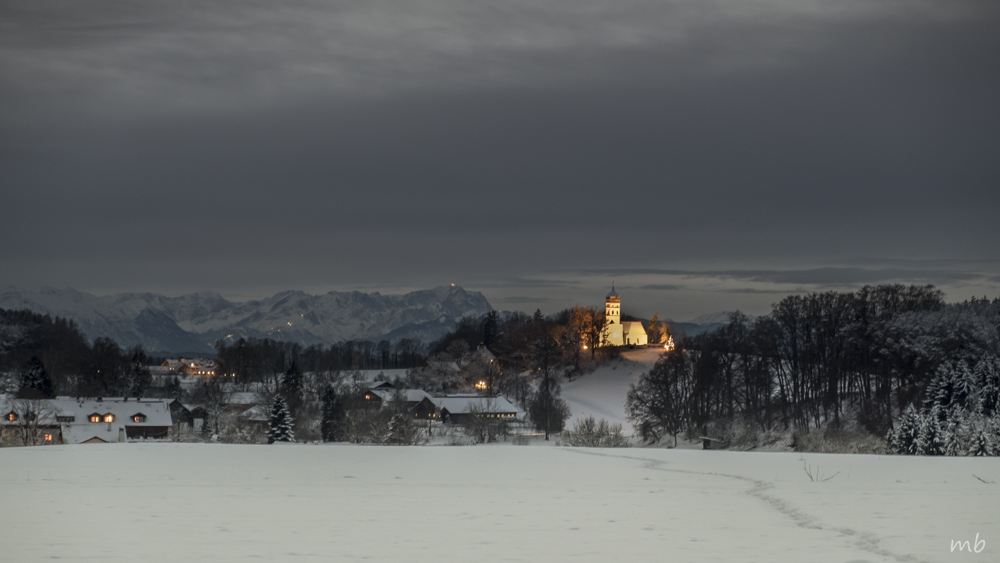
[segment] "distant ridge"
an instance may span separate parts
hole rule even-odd
[[[286,291],[258,301],[232,302],[215,293],[207,292],[171,297],[150,293],[131,293],[97,296],[71,289],[43,288],[36,292],[10,287],[0,292],[0,309],[26,309],[74,320],[89,338],[110,337],[124,347],[140,344],[148,351],[166,353],[212,353],[214,342],[220,338],[233,342],[244,336],[298,342],[304,345],[325,344],[346,340],[371,341],[419,338],[425,342],[438,338],[453,328],[460,317],[487,313],[493,308],[480,292],[469,292],[458,286],[441,286],[399,295],[355,292],[331,292],[321,295],[311,295],[301,291]]]

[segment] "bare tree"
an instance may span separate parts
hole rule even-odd
[[[4,410],[4,415],[9,417],[5,429],[11,437],[11,441],[17,445],[30,446],[48,443],[54,443],[57,426],[57,413],[48,400],[40,399],[16,398],[7,400],[7,406]]]

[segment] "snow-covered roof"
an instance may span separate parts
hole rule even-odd
[[[425,398],[431,398],[430,394],[420,389],[405,389],[401,390],[389,389],[374,389],[370,392],[378,396],[384,401],[392,401],[396,396],[397,392],[403,395],[405,401],[413,403],[419,402]]]
[[[95,437],[107,442],[117,442],[119,438],[119,430],[128,427],[168,427],[173,424],[168,402],[161,399],[143,399],[105,398],[101,400],[66,397],[57,397],[53,399],[40,400],[41,422],[48,424],[57,424],[61,425],[64,442],[72,444],[81,443]],[[89,417],[92,413],[101,416],[101,422],[90,422]],[[53,420],[57,417],[74,417],[73,422],[68,422]],[[145,416],[145,422],[137,422],[132,418],[137,415]],[[104,417],[109,414],[113,416],[113,423],[104,422]]]
[[[446,410],[450,413],[456,414],[469,413],[473,407],[478,407],[481,412],[496,413],[517,413],[519,410],[504,397],[431,397],[430,399],[438,409]]]
[[[253,392],[234,392],[229,395],[228,404],[233,405],[254,405],[259,403],[258,394]]]

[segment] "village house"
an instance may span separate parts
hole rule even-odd
[[[361,393],[358,399],[358,403],[371,408],[381,408],[398,398],[406,403],[406,408],[412,409],[425,398],[429,398],[431,395],[424,391],[419,389],[396,389],[390,382],[374,382],[370,388]]]
[[[167,439],[172,422],[171,412],[168,403],[161,399],[137,399],[115,398],[79,399],[68,397],[57,397],[53,399],[42,399],[30,401],[7,399],[3,408],[4,416],[0,423],[0,442],[4,445],[25,445],[25,431],[36,433],[41,439],[29,443],[54,444],[67,444],[121,442],[138,439]]]
[[[431,420],[459,424],[469,421],[473,417],[481,417],[515,421],[519,413],[518,409],[504,397],[485,397],[474,395],[448,395],[441,397],[427,397],[420,401],[414,408],[414,417],[419,420]]]
[[[179,359],[167,359],[161,364],[160,369],[156,370],[156,375],[191,375],[212,376],[216,375],[217,366],[215,361],[201,358],[189,359],[181,358]],[[166,369],[165,373],[162,368]]]

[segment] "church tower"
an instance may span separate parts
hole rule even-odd
[[[624,344],[623,331],[621,321],[621,300],[620,296],[615,289],[613,284],[612,289],[606,297],[606,302],[605,317],[607,321],[607,340],[606,345],[616,346],[620,346]]]

